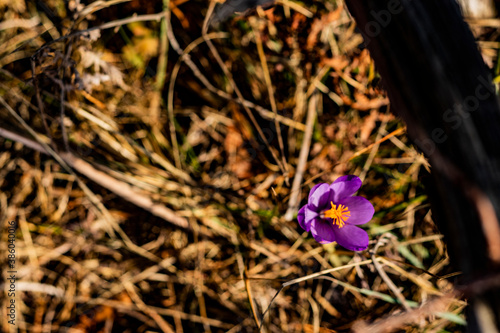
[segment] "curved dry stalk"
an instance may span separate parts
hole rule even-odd
[[[210,49],[217,62],[229,81],[240,102],[258,133],[264,141],[266,146],[273,157],[276,163],[283,174],[286,175],[286,167],[279,159],[275,152],[270,145],[260,126],[248,106],[245,105],[243,96],[241,92],[237,86],[231,73],[225,64],[216,48],[210,40],[206,38],[209,25],[210,18],[212,14],[213,10],[215,6],[215,1],[211,0],[209,8],[203,25],[202,31],[202,35]]]
[[[100,10],[122,3],[126,2],[130,2],[131,0],[98,0],[91,3],[84,7],[81,11],[77,13],[78,17],[75,21],[73,25],[74,26],[78,25],[80,22],[84,20],[87,16],[95,13]]]
[[[173,103],[175,82],[182,62],[190,60],[189,53],[199,45],[204,42],[205,42],[205,38],[201,37],[190,43],[183,51],[174,67],[170,76],[167,101],[167,113],[168,113],[171,137],[174,154],[175,161],[180,165],[180,161],[178,143],[175,134]],[[229,34],[225,33],[213,33],[205,37],[211,39],[220,38],[227,38]],[[168,32],[166,33],[170,35],[171,44],[174,39],[176,41],[170,24],[167,25]]]
[[[167,32],[170,42],[171,47],[177,52],[179,56],[183,57],[182,61],[186,63],[193,73],[196,78],[212,93],[226,100],[234,100],[234,98],[229,94],[217,88],[209,82],[209,81],[201,72],[191,59],[190,54],[184,54],[184,50],[181,49],[170,26],[168,27]],[[276,118],[282,124],[300,131],[305,131],[305,125],[292,119],[283,116],[278,114],[277,116],[271,111],[250,101],[243,99],[242,101],[236,100],[234,101],[240,105],[256,110],[264,119],[273,120]],[[206,35],[211,37],[211,33]]]
[[[108,22],[104,24],[86,29],[73,32],[67,35],[62,36],[49,42],[48,42],[41,47],[32,55],[32,59],[36,58],[40,53],[46,49],[51,45],[71,38],[88,34],[93,31],[98,30],[104,30],[122,26],[125,25],[136,22],[155,21],[159,21],[167,15],[168,11],[164,11],[159,13],[154,14],[140,15],[135,15],[131,17],[123,19]]]

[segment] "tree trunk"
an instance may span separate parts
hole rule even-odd
[[[500,109],[492,82],[492,77],[484,63],[469,28],[463,20],[459,6],[452,0],[345,0],[362,33],[391,100],[391,109],[406,122],[409,136],[413,141],[427,156],[432,166],[432,188],[430,192],[434,218],[447,242],[451,259],[463,272],[464,293],[470,302],[468,314],[469,331],[474,332],[498,332],[500,325],[500,226],[498,221],[500,214]]]

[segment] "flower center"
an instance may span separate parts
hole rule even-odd
[[[339,228],[341,228],[345,225],[345,221],[349,218],[351,214],[347,207],[341,204],[337,205],[333,204],[333,202],[331,202],[331,206],[332,208],[324,212],[324,217],[333,219],[333,223],[334,225],[338,225]]]

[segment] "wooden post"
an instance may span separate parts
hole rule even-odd
[[[463,20],[458,4],[452,0],[346,0],[346,4],[357,22],[391,101],[391,109],[406,122],[409,136],[428,158],[432,166],[432,180],[429,187],[434,219],[446,239],[451,259],[462,271],[465,296],[469,299],[468,322],[470,332],[499,332],[500,322],[500,227],[499,223],[500,209],[500,110],[490,72],[484,63],[468,26]]]

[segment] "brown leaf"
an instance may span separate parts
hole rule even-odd
[[[251,165],[251,160],[248,152],[243,146],[244,140],[240,132],[236,128],[232,127],[228,127],[228,132],[225,138],[224,143],[224,147],[228,155],[228,160],[227,162],[231,171],[240,179],[249,178],[253,175],[250,173]]]
[[[354,98],[355,102],[350,106],[353,108],[362,111],[366,111],[372,109],[378,109],[383,106],[389,104],[389,100],[387,97],[383,98],[378,98],[370,99],[365,95],[361,93],[357,92],[354,93]]]
[[[308,36],[306,44],[306,49],[310,51],[313,49],[317,42],[317,37],[320,32],[329,24],[334,21],[339,19],[341,14],[343,10],[343,6],[341,6],[334,11],[322,16],[320,19],[315,19],[312,24],[311,31]]]
[[[376,121],[378,120],[379,116],[378,112],[376,110],[372,110],[369,116],[364,118],[364,123],[361,128],[361,130],[360,137],[363,143],[365,144],[376,125]]]
[[[336,71],[342,71],[345,67],[349,65],[349,62],[344,55],[336,57],[323,59],[323,63],[331,67]]]

